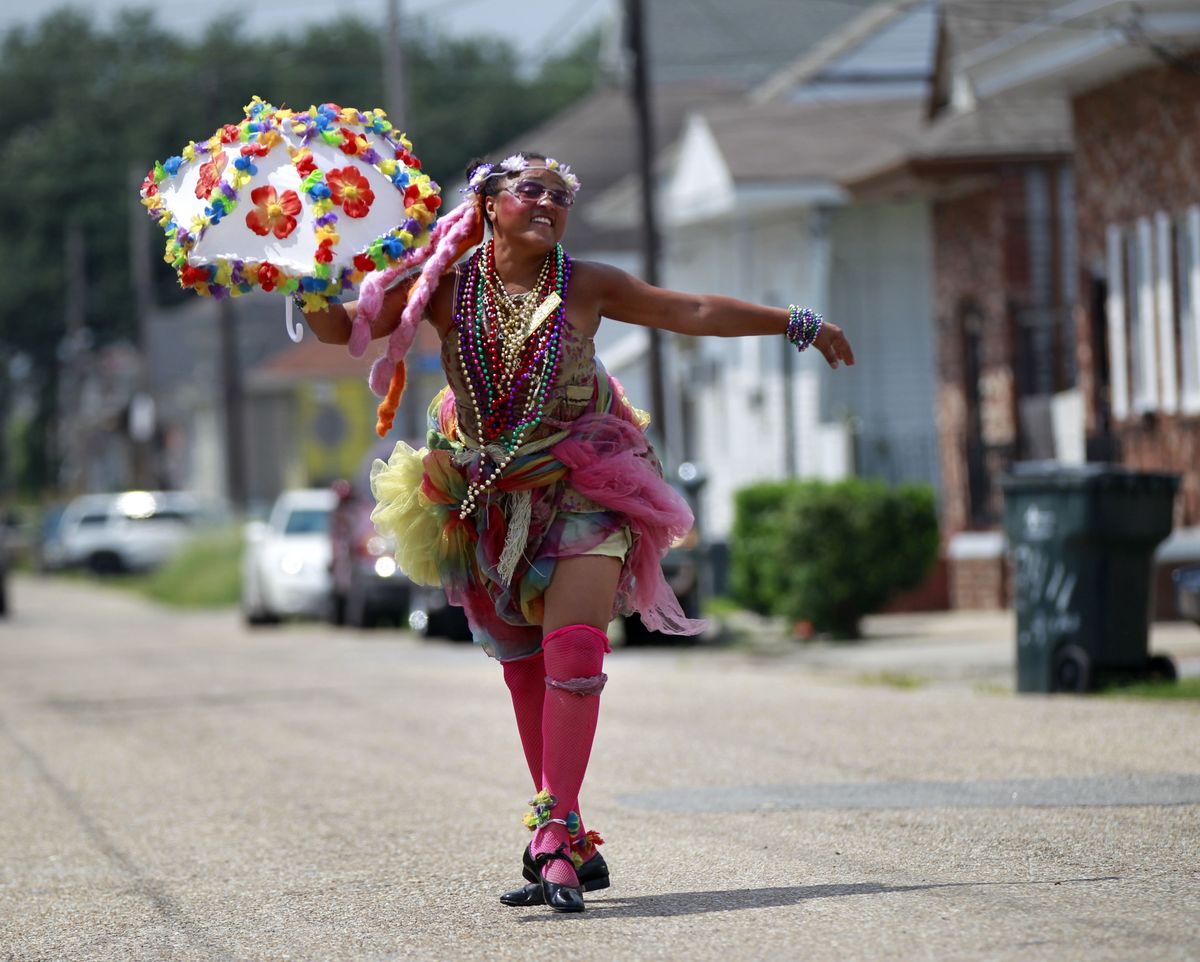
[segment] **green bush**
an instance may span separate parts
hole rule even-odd
[[[881,482],[854,479],[835,483],[799,482],[761,484],[738,492],[731,550],[731,577],[736,599],[754,610],[812,623],[815,630],[843,637],[857,637],[861,617],[879,609],[898,593],[921,584],[936,561],[939,539],[934,495],[930,487],[910,485],[891,488]]]
[[[241,530],[231,527],[193,538],[164,565],[139,581],[137,586],[147,597],[165,604],[182,607],[222,607],[236,604],[240,596],[240,562],[243,540]]]
[[[747,609],[766,615],[774,613],[775,602],[782,590],[782,573],[777,560],[783,548],[780,535],[781,514],[789,492],[795,488],[795,482],[762,482],[739,490],[734,494],[735,512],[730,544],[730,585],[734,599]]]

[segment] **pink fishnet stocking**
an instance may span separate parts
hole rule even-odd
[[[578,810],[578,797],[589,759],[599,714],[599,694],[606,679],[602,672],[604,654],[609,648],[604,633],[590,625],[571,625],[547,635],[542,645],[546,676],[542,722],[542,786],[558,800],[551,816],[565,820],[569,812]],[[570,854],[569,839],[565,825],[549,824],[536,831],[532,845],[534,855],[553,851],[562,845],[564,854]],[[556,860],[546,864],[545,876],[551,883],[578,886],[578,879],[570,862]]]
[[[546,671],[543,656],[541,651],[534,656],[516,661],[504,662],[502,666],[505,682],[510,691],[519,735],[526,760],[530,771],[535,793],[540,790],[542,783],[542,725],[543,705],[546,691],[545,682]]]

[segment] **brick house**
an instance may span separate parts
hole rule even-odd
[[[1071,412],[1077,409],[1071,309],[1075,258],[1069,116],[1063,100],[1017,94],[945,109],[955,101],[957,66],[963,58],[997,41],[1013,23],[1036,16],[1050,5],[1029,0],[995,0],[996,17],[980,17],[978,4],[947,0],[940,5],[927,112],[931,119],[918,135],[870,168],[855,171],[843,181],[858,204],[898,197],[919,197],[928,205],[930,226],[935,408],[940,476],[940,513],[951,606],[962,608],[1000,608],[1008,603],[998,479],[1019,459],[1084,460],[1082,430],[1071,430]]]
[[[1163,566],[1200,557],[1200,10],[1193,1],[1155,0],[1135,6],[1106,0],[1066,4],[962,60],[956,82],[982,102],[1015,96],[1063,100],[1069,107],[1073,139],[1074,239],[1078,268],[1066,277],[1072,282],[1074,362],[1078,372],[1079,419],[1089,460],[1114,460],[1135,468],[1175,472],[1183,478],[1176,506],[1176,533],[1159,554]],[[1159,591],[1159,614],[1170,614],[1170,595]]]

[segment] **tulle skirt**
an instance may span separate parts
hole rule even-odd
[[[644,417],[626,401],[619,384],[599,368],[590,408],[551,437],[522,448],[497,484],[478,499],[475,511],[464,520],[457,510],[471,480],[492,463],[460,437],[453,394],[446,388],[429,409],[429,447],[417,451],[400,441],[388,461],[375,461],[370,479],[377,504],[372,516],[378,530],[396,541],[398,566],[416,583],[443,586],[450,603],[464,607],[477,643],[500,661],[525,658],[541,649],[544,594],[558,559],[586,555],[602,548],[614,533],[627,532],[631,546],[624,558],[613,614],[639,613],[646,628],[674,634],[698,634],[707,623],[686,617],[662,573],[661,560],[671,546],[689,532],[694,518],[685,500],[664,481],[661,466],[646,438]]]

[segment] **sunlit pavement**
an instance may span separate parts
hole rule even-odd
[[[352,632],[310,623],[248,632],[233,612],[181,614],[85,584],[16,578],[12,587],[13,616],[0,624],[0,960],[660,959],[858,959],[1166,960],[1199,958],[1200,708],[1193,703],[1011,695],[1011,635],[1002,615],[869,619],[865,644],[796,648],[758,641],[737,649],[619,650],[609,659],[600,728],[584,798],[586,823],[604,834],[614,886],[590,897],[582,917],[502,907],[495,895],[518,883],[528,782],[497,666],[469,645],[427,642],[396,632]],[[1190,667],[1200,655],[1200,629],[1180,624],[1156,631],[1152,643]]]

